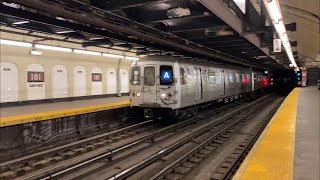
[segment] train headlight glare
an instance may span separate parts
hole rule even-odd
[[[166,94],[165,93],[161,93],[160,96],[161,98],[165,98],[166,96]]]
[[[141,93],[140,95],[140,92],[138,92],[136,93],[137,97],[140,97]]]

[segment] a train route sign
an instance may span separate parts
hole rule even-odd
[[[273,42],[273,51],[276,52],[281,52],[281,39],[274,39]]]

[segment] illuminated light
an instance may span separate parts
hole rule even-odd
[[[166,96],[166,94],[164,93],[162,93],[160,94],[161,98],[165,98]]]
[[[102,55],[107,57],[118,58],[124,58],[124,56],[115,54],[103,53]]]
[[[141,94],[138,92],[136,93],[137,97],[140,97]]]
[[[125,59],[132,60],[138,60],[139,58],[138,57],[134,57],[126,56]]]
[[[41,49],[52,50],[59,51],[68,52],[72,52],[72,49],[68,48],[60,47],[52,46],[37,44],[36,43],[35,48]]]
[[[29,21],[21,21],[17,22],[11,24],[16,25],[17,25],[29,23]]]
[[[273,85],[273,82],[271,82],[271,85]]]
[[[83,54],[92,55],[101,56],[101,53],[99,52],[92,51],[80,50],[77,49],[73,50],[73,52]]]
[[[10,40],[0,39],[0,44],[11,45],[17,46],[28,47],[32,47],[32,44],[30,43],[25,42],[17,41]]]
[[[279,23],[279,22],[282,18],[281,12],[276,3],[275,0],[272,1],[267,3],[268,7],[269,5],[270,13],[271,18],[275,23]]]
[[[41,51],[31,50],[30,53],[32,55],[40,56],[42,53]]]
[[[59,34],[63,34],[75,32],[76,31],[71,30],[68,30],[64,31],[58,31],[55,33]]]
[[[263,73],[268,74],[268,71],[266,71]]]
[[[271,0],[265,0],[264,3],[267,8],[268,12],[276,31],[282,42],[284,48],[287,54],[289,59],[292,64],[292,67],[297,67],[297,65],[294,59],[291,47],[288,36],[286,32],[286,30],[282,17],[280,6],[278,0],[274,0],[270,1]]]

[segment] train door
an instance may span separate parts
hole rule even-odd
[[[156,69],[156,65],[145,65],[143,68],[143,85],[142,89],[143,93],[143,102],[146,103],[156,103],[157,101],[157,94]]]
[[[220,76],[221,80],[222,88],[223,88],[221,92],[221,96],[222,94],[224,97],[225,93],[225,77],[224,70],[222,70],[220,71],[221,75],[221,78]]]
[[[194,67],[195,83],[195,100],[197,101],[202,99],[203,91],[202,87],[202,83],[201,68],[195,67]]]

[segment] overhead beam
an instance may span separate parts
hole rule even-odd
[[[100,14],[91,14],[83,12],[82,16],[79,16],[79,12],[75,13],[76,12],[69,10],[73,8],[71,7],[67,8],[51,1],[41,0],[36,1],[14,0],[7,0],[10,2],[16,3],[31,8],[40,10],[49,14],[52,16],[57,16],[62,17],[90,25],[95,27],[107,29],[110,31],[120,33],[127,36],[133,37],[134,38],[129,38],[128,42],[133,41],[137,38],[144,41],[147,44],[154,44],[151,47],[155,45],[155,43],[165,49],[171,48],[175,49],[179,51],[184,51],[191,54],[196,54],[196,55],[205,57],[209,59],[218,59],[222,60],[226,62],[261,68],[263,68],[262,66],[234,56],[208,48],[200,46],[191,42],[187,42],[181,38],[175,37],[169,34],[166,35],[171,38],[175,38],[175,41],[170,41],[156,34],[148,32],[142,32],[127,26],[126,28],[120,25],[106,21],[104,16],[103,18]],[[1,4],[1,9],[0,13],[7,13],[2,9],[10,7],[2,7],[5,6]],[[94,31],[90,33],[96,33]],[[18,11],[23,11],[19,9]],[[159,34],[164,35],[160,33],[160,31]],[[82,30],[81,28],[78,29]]]
[[[119,9],[123,9],[136,7],[149,5],[157,3],[164,3],[169,1],[171,0],[129,0],[125,1],[117,0],[103,0],[105,1],[97,0],[90,0],[91,4],[92,5],[98,7],[107,11],[111,11]]]
[[[242,24],[242,20],[236,15],[226,6],[222,0],[197,0],[201,3],[217,16],[220,18],[237,32],[254,45],[258,48],[262,50],[265,54],[269,56],[270,55],[269,48],[260,48],[261,42],[260,38],[257,35],[252,33],[248,34],[244,34],[242,35],[243,32]]]

